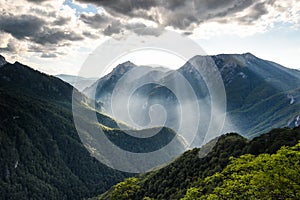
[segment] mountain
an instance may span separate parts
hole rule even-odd
[[[64,74],[59,74],[55,76],[57,77],[64,81],[68,83],[79,90],[80,91],[81,91],[86,88],[90,86],[97,81],[97,78],[88,78],[77,76],[70,75]]]
[[[115,86],[118,80],[127,72],[136,66],[132,63],[130,62],[126,62],[124,63],[119,65],[111,72],[100,79],[95,83],[89,87],[88,87],[84,89],[84,93],[88,95],[90,97],[92,97],[93,93],[94,87],[98,87],[97,88],[94,98],[96,99],[100,99],[105,98],[103,94],[107,94],[107,93],[112,91],[112,90]]]
[[[0,56],[0,67],[6,64],[7,63],[5,59],[1,54]]]
[[[294,127],[295,125],[288,122],[298,116],[300,105],[298,100],[299,98],[300,71],[286,68],[273,62],[260,59],[251,54],[247,53],[242,55],[221,55],[212,57],[221,72],[224,82],[226,90],[228,110],[229,115],[234,124],[242,124],[239,128],[244,135],[249,137],[253,137],[272,128],[288,126]]]
[[[244,54],[224,54],[212,56],[196,56],[192,58],[178,70],[165,70],[161,71],[156,68],[146,68],[141,69],[142,75],[135,77],[130,75],[133,71],[137,71],[139,67],[129,62],[118,65],[111,73],[100,79],[92,86],[84,90],[84,93],[90,97],[103,102],[104,111],[109,115],[113,115],[112,108],[112,102],[116,111],[123,109],[118,107],[128,101],[128,109],[131,114],[130,119],[122,113],[114,116],[124,121],[129,121],[133,118],[135,123],[142,126],[151,122],[151,117],[149,112],[153,106],[159,104],[164,107],[166,118],[164,125],[182,134],[178,129],[182,123],[181,118],[185,118],[184,122],[186,124],[183,132],[193,125],[186,123],[193,120],[197,115],[201,115],[201,123],[198,128],[198,137],[195,138],[193,146],[198,146],[202,144],[207,133],[209,121],[213,121],[213,126],[217,126],[218,116],[226,107],[226,119],[224,128],[221,133],[236,131],[248,138],[252,138],[270,130],[274,128],[287,126],[292,127],[298,126],[299,122],[300,99],[300,71],[286,68],[273,62],[261,59],[249,53]],[[224,85],[225,95],[222,95],[221,91],[214,81],[215,77],[213,74],[215,69],[219,71]],[[125,97],[121,98],[119,102],[112,99],[113,94],[123,93]],[[118,92],[114,91],[116,86],[121,84],[126,85]],[[217,106],[213,108],[211,93],[215,95],[215,101]],[[192,88],[191,92],[187,92],[185,79]],[[201,109],[200,113],[197,108],[190,108],[190,104],[197,105]],[[222,105],[222,99],[226,94],[224,106],[218,108],[218,104]],[[155,114],[153,118],[159,118],[162,112]],[[136,91],[129,93],[133,87]],[[182,110],[188,113],[183,116]],[[210,137],[211,139],[221,134],[219,134]],[[145,69],[148,69],[147,73],[144,73]],[[150,85],[149,81],[155,82]],[[130,97],[126,94],[127,89]],[[124,82],[124,79],[131,77]],[[207,83],[213,86],[208,87]],[[214,92],[211,88],[216,88]],[[181,99],[178,99],[178,93]],[[173,91],[169,90],[173,87]]]
[[[112,186],[137,172],[146,172],[155,168],[160,169],[127,180],[116,187],[130,186],[129,194],[138,199],[147,196],[160,199],[183,197],[187,189],[198,184],[198,179],[213,175],[226,167],[230,156],[239,156],[249,152],[256,155],[263,153],[273,153],[283,145],[294,145],[299,139],[299,128],[289,129],[277,129],[268,134],[262,135],[250,141],[236,134],[223,135],[198,149],[190,150],[170,164],[162,168],[162,164],[170,162],[187,149],[186,141],[176,132],[178,108],[180,101],[189,103],[190,98],[177,99],[176,93],[182,92],[184,98],[187,91],[181,91],[176,78],[182,75],[190,84],[207,119],[211,116],[209,91],[205,84],[205,79],[191,65],[198,66],[208,59],[216,64],[223,78],[227,97],[227,113],[231,121],[238,129],[243,130],[242,135],[252,137],[274,126],[297,126],[299,122],[299,81],[299,71],[287,69],[274,63],[262,60],[250,54],[241,55],[196,56],[177,71],[144,66],[139,67],[129,62],[122,64],[85,91],[90,96],[93,92],[92,87],[98,86],[96,103],[81,93],[69,84],[53,76],[46,75],[17,62],[13,64],[7,62],[1,56],[0,77],[0,187],[0,199],[81,199],[91,197],[106,191]],[[125,96],[131,89],[135,89],[129,101],[129,110],[133,113],[141,110],[147,114],[140,118],[136,115],[138,125],[146,129],[134,128],[129,124],[113,119],[98,109],[104,107],[105,111],[109,110],[107,97],[111,98],[117,109],[124,110],[124,98],[114,98]],[[196,119],[198,115],[191,110],[185,121]],[[130,70],[134,70],[134,79],[123,79]],[[160,127],[160,122],[166,119],[166,125],[172,127]],[[108,198],[115,187],[101,197]],[[157,104],[165,106],[165,114],[161,114],[161,108]],[[119,85],[124,84],[128,89],[120,90]],[[159,149],[169,143],[174,144],[167,148]],[[119,148],[111,148],[106,144],[114,144]],[[168,87],[177,84],[173,91]],[[114,194],[118,195],[120,191],[116,190]],[[120,172],[120,168],[128,173]],[[143,156],[138,158],[137,153]]]
[[[291,128],[275,129],[268,133],[259,136],[251,140],[251,141],[235,133],[231,133],[223,135],[216,139],[216,144],[210,152],[206,156],[202,156],[208,147],[213,141],[200,148],[193,149],[186,152],[170,164],[157,170],[151,172],[127,179],[123,182],[119,183],[103,194],[93,199],[108,199],[112,200],[119,199],[130,199],[134,200],[141,199],[180,199],[184,197],[189,188],[199,186],[205,180],[207,184],[202,186],[204,190],[199,190],[204,195],[210,193],[212,189],[216,187],[216,183],[222,179],[216,175],[228,166],[232,159],[231,157],[239,157],[246,154],[251,154],[255,156],[260,155],[273,154],[283,146],[294,146],[300,141],[300,127],[289,129]],[[216,176],[213,182],[206,181],[210,176]],[[294,170],[298,168],[297,162],[295,166],[287,169]],[[295,181],[300,172],[294,172]],[[224,176],[232,175],[228,170]],[[295,189],[290,188],[291,192],[296,192]],[[289,162],[285,160],[286,164],[283,164],[287,166]],[[291,156],[289,161],[296,157]],[[242,162],[247,164],[247,160]],[[300,186],[295,183],[295,187]],[[288,192],[284,195],[290,195]],[[192,200],[197,198],[188,198]],[[251,165],[248,167],[251,169]],[[266,174],[268,171],[264,171]],[[280,191],[283,193],[286,191]],[[299,147],[298,154],[299,156]]]
[[[128,175],[109,168],[94,159],[82,144],[74,126],[71,107],[73,87],[57,78],[43,74],[19,63],[12,64],[8,63],[0,67],[0,91],[1,95],[0,104],[0,141],[1,145],[0,152],[0,167],[1,171],[0,182],[1,187],[0,198],[3,199],[80,199],[105,190]]]
[[[121,148],[137,152],[150,152],[158,148],[177,136],[171,129],[158,127],[153,131],[158,131],[161,137],[150,140],[137,140],[118,129],[118,122],[98,111],[96,106],[84,95],[67,83],[55,77],[44,74],[17,62],[13,64],[5,62],[0,68],[0,145],[0,199],[83,199],[104,192],[114,184],[133,174],[119,171],[109,167],[96,159],[98,154],[108,160],[110,155],[103,155],[97,148],[99,138],[92,130],[103,130],[111,142],[118,144]],[[175,139],[176,147],[161,153],[171,160],[179,152],[185,151],[179,139]],[[153,130],[131,130],[140,136]],[[123,165],[134,168],[135,163],[130,163],[124,156]],[[95,115],[97,119],[90,119],[86,113]],[[81,124],[74,124],[74,119],[79,119]],[[74,112],[74,108],[80,111],[78,116]],[[129,131],[130,127],[124,125]]]

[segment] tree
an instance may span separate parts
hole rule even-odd
[[[138,179],[136,178],[127,178],[129,179],[124,179],[126,180],[117,184],[113,187],[113,191],[111,192],[110,197],[113,200],[129,200],[133,199],[135,194],[140,188],[139,184],[138,186],[137,183]]]
[[[276,153],[271,155],[269,154],[261,154],[256,157],[249,154],[244,155],[238,158],[230,158],[231,162],[221,173],[217,173],[212,176],[207,177],[203,182],[199,181],[199,187],[190,188],[183,199],[185,200],[196,199],[300,199],[300,141],[295,147],[283,147]],[[206,192],[210,186],[215,187],[210,192]]]

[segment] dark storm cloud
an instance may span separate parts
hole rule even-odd
[[[225,23],[236,22],[240,24],[252,25],[264,15],[268,13],[267,6],[279,6],[274,4],[275,0],[264,0],[260,2],[253,0],[74,0],[74,2],[85,3],[91,3],[97,6],[104,8],[106,12],[93,14],[82,13],[79,17],[80,20],[93,29],[97,29],[97,33],[101,33],[105,35],[121,34],[124,30],[131,30],[131,25],[128,21],[133,18],[149,20],[155,22],[158,26],[163,27],[171,26],[177,29],[183,30],[185,32],[191,32],[202,23],[213,21],[221,23]],[[28,30],[13,31],[16,37],[19,38],[25,35],[30,35],[36,29],[38,29],[41,22],[37,21],[37,23],[31,23],[32,29]],[[34,12],[44,16],[50,16],[55,18],[55,12],[49,12],[45,9],[36,8],[32,7]],[[142,31],[142,29],[133,29],[136,34],[149,34],[153,33],[155,35],[159,34],[160,30],[155,28]],[[68,23],[70,19],[61,17],[54,21],[52,25],[62,26]],[[94,31],[85,31],[82,37],[98,38],[95,34],[87,34]],[[65,34],[66,38],[73,41],[81,37],[70,36],[73,34]],[[51,0],[26,0],[38,4]],[[55,37],[53,36],[48,40],[55,41]],[[62,34],[56,33],[58,40]],[[247,12],[241,13],[246,10],[247,8]],[[234,15],[238,13],[240,15]]]
[[[124,25],[118,20],[110,16],[103,14],[98,14],[98,13],[93,15],[83,14],[80,15],[80,20],[81,20],[86,24],[91,27],[95,29],[99,29],[104,35],[109,36],[114,35],[112,34],[117,34],[121,33],[124,28]]]
[[[256,4],[256,1],[252,0],[179,0],[173,0],[169,1],[157,0],[122,0],[118,1],[110,0],[76,0],[85,3],[92,3],[102,7],[115,16],[136,17],[151,20],[163,26],[172,26],[176,28],[184,30],[187,29],[193,29],[193,25],[198,25],[206,21],[215,20],[227,22],[226,17],[233,16],[233,14],[240,12],[255,5],[248,17],[236,19],[239,23],[245,23],[249,24],[251,20],[256,20],[266,13],[265,5],[270,1],[267,2]],[[156,14],[161,15],[158,18]]]
[[[32,40],[39,44],[43,44],[41,45],[48,44],[58,44],[63,41],[77,41],[85,39],[80,35],[76,34],[77,33],[65,31],[57,28],[53,28],[45,27],[44,26],[43,31],[37,33],[33,39],[32,37]]]
[[[147,27],[145,24],[141,23],[131,23],[123,22],[123,23],[119,20],[107,15],[103,13],[99,14],[98,13],[93,15],[87,14],[81,14],[80,16],[80,20],[81,20],[86,24],[95,29],[99,29],[104,35],[109,36],[116,34],[119,34],[125,31],[131,31],[139,35],[153,35],[157,36],[161,34],[163,29],[159,28],[155,28]],[[93,35],[91,35],[85,32],[84,35],[89,37],[93,37]]]
[[[100,6],[104,6],[105,7],[111,11],[115,11],[114,12],[126,15],[131,15],[131,14],[134,10],[141,9],[146,10],[151,8],[152,7],[157,5],[157,1],[155,0],[77,0],[84,3],[92,3]]]
[[[11,34],[15,38],[20,40],[25,39],[29,39],[34,42],[40,44],[57,44],[63,41],[76,41],[84,39],[82,36],[70,31],[69,32],[58,28],[49,27],[50,24],[45,22],[45,21],[38,17],[30,15],[10,16],[12,15],[4,15],[0,17],[0,31],[5,32]],[[61,20],[53,23],[59,24],[63,24],[65,20]]]
[[[22,15],[18,16],[4,15],[5,16],[0,16],[0,30],[4,32],[9,33],[13,36],[18,39],[23,39],[26,37],[30,37],[34,36],[42,30],[42,27],[45,23],[45,21],[37,17],[29,15]]]

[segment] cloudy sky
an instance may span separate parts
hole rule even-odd
[[[0,52],[10,62],[17,60],[49,74],[57,74],[61,73],[76,74],[87,57],[95,48],[110,37],[121,38],[126,33],[136,34],[142,37],[147,36],[159,36],[165,30],[172,30],[185,35],[198,43],[207,54],[232,53],[241,53],[250,52],[259,57],[277,62],[287,67],[294,68],[300,68],[300,24],[300,0],[294,0],[167,0],[46,0],[0,0]],[[140,31],[146,27],[148,31]]]

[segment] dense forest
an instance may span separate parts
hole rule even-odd
[[[122,172],[111,168],[97,160],[82,142],[74,123],[74,116],[72,110],[74,103],[80,110],[80,121],[86,123],[88,127],[97,128],[102,127],[107,137],[121,148],[135,152],[147,152],[158,149],[177,136],[172,129],[156,127],[160,130],[157,136],[152,137],[150,142],[146,139],[141,141],[127,135],[119,129],[115,120],[93,108],[91,101],[70,85],[55,77],[44,74],[18,63],[7,63],[0,68],[0,146],[0,199],[81,199],[91,197],[106,191],[115,184],[135,174]],[[184,150],[179,140],[173,139],[178,142],[176,147],[165,154],[169,155],[173,152]],[[86,111],[96,113],[97,121],[92,121],[83,114]],[[153,130],[147,129],[139,132],[142,133]],[[97,144],[97,140],[93,138],[91,141]],[[126,161],[122,164],[132,165]],[[88,134],[89,139],[94,136]]]
[[[80,199],[90,197],[105,191],[110,188],[113,184],[123,180],[130,175],[112,169],[103,164],[93,157],[89,153],[82,143],[75,128],[72,115],[72,97],[73,87],[57,78],[40,73],[18,63],[12,64],[8,63],[0,68],[0,147],[0,199]],[[101,119],[107,125],[111,125],[115,122],[106,116],[101,115]]]
[[[189,188],[185,196],[182,200],[209,199],[300,199],[300,181],[299,177],[300,173],[299,163],[300,159],[300,140],[299,143],[292,147],[283,147],[274,154],[266,154],[266,153],[256,156],[249,154],[243,155],[238,158],[230,157],[230,163],[222,172],[218,172],[211,176],[206,177],[204,180],[200,179],[196,182],[197,186]]]
[[[297,144],[300,139],[300,128],[289,129],[288,127],[281,129],[275,129],[270,132],[257,137],[250,141],[235,133],[230,133],[219,137],[217,142],[212,151],[206,157],[200,157],[201,149],[193,149],[184,153],[181,157],[165,167],[142,175],[130,178],[113,186],[109,191],[95,198],[96,199],[131,199],[135,200],[142,199],[217,199],[251,199],[255,198],[260,199],[295,199],[299,198],[299,194],[300,181],[299,183],[300,172],[299,168],[300,144]]]

